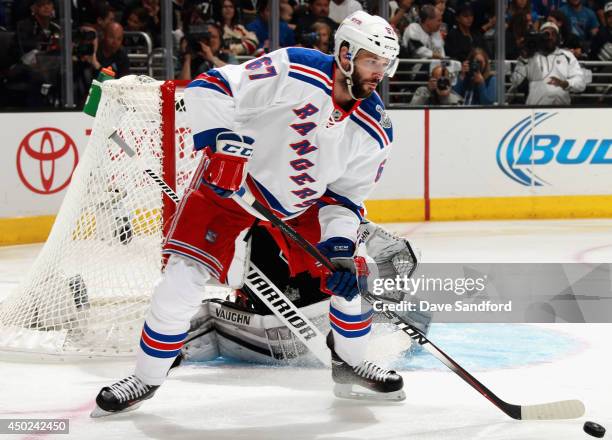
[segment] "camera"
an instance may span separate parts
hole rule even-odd
[[[450,86],[450,79],[445,76],[441,76],[443,77],[438,78],[436,83],[436,87],[437,89],[442,91],[447,90]]]
[[[77,57],[88,56],[93,55],[94,51],[94,46],[93,42],[97,37],[96,32],[92,30],[78,29],[73,35],[73,39],[75,43],[74,53]]]
[[[186,38],[188,43],[189,48],[192,53],[196,53],[201,50],[200,41],[210,46],[210,34],[208,30],[208,25],[195,25],[190,27],[190,31]]]
[[[524,48],[527,54],[527,57],[532,57],[537,52],[544,51],[546,50],[547,38],[546,33],[532,31],[527,33],[525,37]]]
[[[465,75],[466,82],[467,81],[471,81],[476,73],[482,73],[482,69],[481,65],[479,61],[475,59],[471,59],[468,63],[468,69]]]
[[[479,61],[474,59],[469,62],[468,75],[471,76],[478,72],[481,72],[481,66]]]

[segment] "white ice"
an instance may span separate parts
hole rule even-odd
[[[480,370],[474,375],[503,399],[511,403],[526,404],[574,398],[582,399],[588,410],[582,419],[563,421],[517,421],[510,419],[451,372],[443,370],[429,371],[423,370],[403,371],[407,401],[391,404],[336,400],[331,393],[332,383],[329,372],[323,369],[274,368],[245,365],[188,365],[175,371],[154,397],[134,412],[96,420],[89,418],[95,396],[101,387],[131,373],[132,364],[128,362],[37,363],[0,361],[0,418],[69,418],[71,435],[57,435],[61,439],[198,439],[219,440],[394,439],[574,440],[589,438],[582,430],[583,421],[592,420],[612,429],[612,379],[610,373],[612,324],[549,324],[547,328],[575,341],[575,349],[563,357],[517,368]],[[423,261],[484,262],[612,262],[612,220],[577,220],[573,221],[545,221],[418,223],[387,225],[392,229],[408,237],[421,252]],[[0,299],[8,294],[25,274],[39,250],[39,245],[0,248]],[[495,345],[470,347],[475,355],[496,350]],[[35,439],[46,437],[41,435],[7,437]],[[530,341],[517,341],[527,352]]]

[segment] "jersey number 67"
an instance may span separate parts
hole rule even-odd
[[[275,68],[272,64],[271,58],[266,56],[257,59],[249,63],[244,67],[248,70],[255,71],[265,67],[265,73],[250,74],[248,79],[254,80],[272,77],[277,75],[277,72]]]

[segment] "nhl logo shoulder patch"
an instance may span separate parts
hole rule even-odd
[[[217,239],[217,233],[214,231],[209,229],[206,233],[205,238],[209,243],[215,243]]]

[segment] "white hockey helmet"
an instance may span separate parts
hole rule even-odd
[[[353,61],[360,49],[364,49],[377,55],[391,60],[385,74],[392,78],[398,66],[399,43],[398,38],[394,30],[386,20],[378,16],[373,16],[363,11],[357,11],[344,19],[335,33],[335,44],[334,55],[337,63],[342,72],[347,76],[352,74],[354,69]],[[348,44],[350,60],[350,68],[347,72],[341,66],[339,57],[341,48],[344,42]]]

